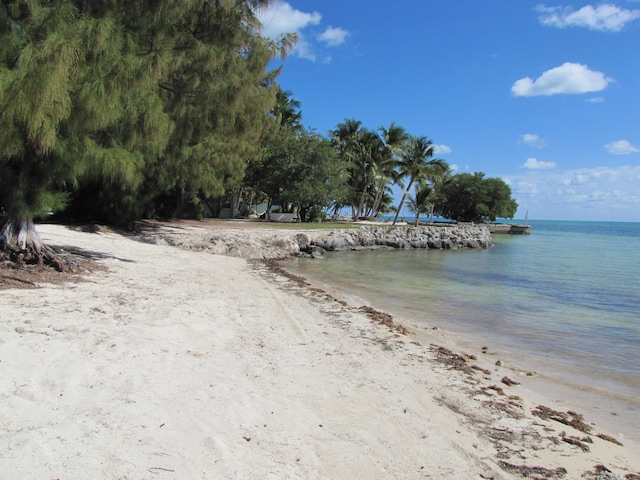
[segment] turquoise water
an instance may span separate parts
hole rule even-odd
[[[329,253],[324,260],[294,260],[286,268],[313,281],[326,284],[397,316],[417,321],[468,337],[471,342],[485,345],[527,368],[534,369],[549,380],[580,391],[587,406],[604,409],[616,408],[637,423],[640,417],[640,285],[638,275],[640,264],[640,223],[529,221],[532,227],[531,236],[494,235],[494,246],[488,250],[464,250],[450,251],[428,250],[349,252]]]

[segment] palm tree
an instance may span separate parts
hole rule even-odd
[[[415,214],[415,226],[418,226],[420,214],[433,208],[434,190],[425,180],[418,182],[415,187],[415,195],[409,197],[409,203],[411,211]]]
[[[430,222],[433,223],[434,209],[435,205],[440,195],[440,191],[443,185],[450,177],[452,171],[447,162],[443,161],[435,161],[427,168],[426,179],[433,189],[432,200],[429,211]]]
[[[300,101],[293,98],[291,92],[285,91],[278,87],[275,98],[276,102],[270,113],[277,121],[277,125],[280,127],[290,128],[298,133],[302,128],[301,122],[302,120],[302,115],[300,111],[301,105]]]
[[[398,165],[398,175],[396,181],[401,181],[405,178],[409,179],[406,190],[405,188],[395,216],[393,222],[394,226],[407,196],[415,182],[426,178],[428,167],[435,164],[444,162],[444,160],[438,159],[430,159],[433,156],[435,145],[424,136],[417,137],[415,136],[410,136],[408,146],[403,150],[399,156]]]
[[[389,189],[388,185],[396,179],[396,169],[397,157],[405,146],[409,137],[404,128],[399,126],[392,122],[387,129],[382,126],[378,128],[384,145],[384,153],[379,162],[375,166],[374,178],[375,188],[375,196],[372,208],[372,215],[377,216],[381,203],[386,191]]]
[[[338,124],[335,129],[329,132],[333,144],[338,149],[339,155],[344,162],[350,177],[348,181],[350,188],[345,198],[336,201],[334,211],[337,212],[341,208],[350,204],[352,211],[352,215],[355,219],[357,215],[356,209],[358,192],[356,188],[357,183],[354,173],[354,167],[357,163],[357,159],[359,155],[359,147],[362,123],[354,119],[348,119],[343,122]]]
[[[366,130],[360,132],[358,149],[359,153],[356,164],[354,165],[356,174],[359,179],[356,183],[360,185],[360,195],[357,208],[357,216],[362,216],[365,212],[365,208],[366,200],[372,193],[377,166],[382,164],[383,159],[384,145],[379,136],[374,131]]]
[[[338,124],[335,130],[329,132],[332,141],[338,149],[341,156],[349,163],[353,158],[355,154],[355,150],[358,143],[358,139],[361,129],[362,123],[354,119],[348,119],[343,122]]]

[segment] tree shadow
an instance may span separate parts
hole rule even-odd
[[[70,257],[74,257],[92,261],[112,259],[127,263],[137,263],[133,260],[119,257],[107,253],[83,249],[77,246],[65,245],[48,245],[54,250],[57,255]]]

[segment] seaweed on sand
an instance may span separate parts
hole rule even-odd
[[[453,369],[461,371],[469,375],[474,375],[476,371],[468,362],[469,356],[465,356],[455,353],[448,349],[431,343],[430,348],[434,353],[435,351],[437,361],[446,365]]]
[[[548,479],[557,479],[562,478],[567,475],[567,471],[564,467],[559,467],[553,470],[542,467],[534,466],[532,467],[524,465],[516,465],[503,461],[499,461],[499,466],[504,470],[510,473],[517,474],[525,478]]]
[[[556,411],[548,407],[539,404],[532,412],[532,414],[544,420],[553,420],[573,428],[587,434],[592,430],[591,426],[584,422],[584,418],[581,414],[571,411],[564,412]]]

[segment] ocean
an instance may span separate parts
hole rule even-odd
[[[639,439],[640,424],[640,223],[547,221],[531,221],[532,235],[493,235],[494,246],[487,250],[390,250],[328,253],[323,260],[295,259],[286,265],[287,269],[315,283],[361,300],[374,307],[406,319],[450,332],[459,345],[478,348],[485,346],[512,365],[537,372],[535,384],[552,399],[561,400],[619,433]]]

